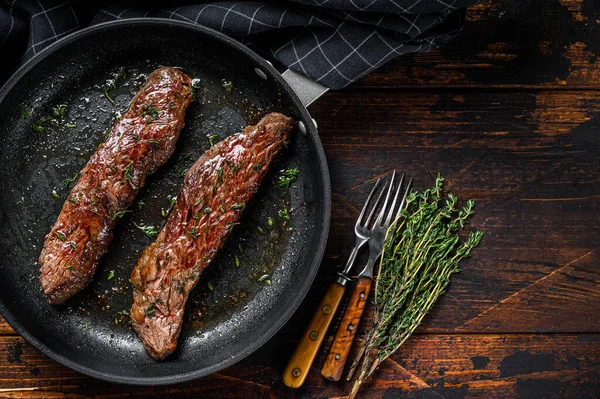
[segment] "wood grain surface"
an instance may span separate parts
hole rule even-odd
[[[93,380],[57,364],[26,343],[2,320],[0,324],[0,398],[199,398],[343,398],[349,391],[350,383],[326,381],[319,373],[332,338],[329,334],[302,389],[287,389],[282,382],[282,371],[338,268],[343,265],[353,243],[352,226],[374,180],[396,168],[413,177],[416,189],[430,188],[438,171],[445,176],[448,189],[460,197],[476,199],[476,212],[470,225],[486,233],[480,246],[452,280],[450,287],[411,339],[375,373],[375,378],[362,389],[360,398],[599,398],[600,392],[600,216],[600,6],[591,0],[500,0],[470,7],[464,32],[442,50],[399,58],[345,90],[327,93],[309,108],[318,124],[330,167],[333,194],[332,225],[325,257],[316,281],[293,318],[262,348],[238,364],[209,377],[181,385],[152,388],[130,387]],[[371,313],[368,305],[364,317]]]

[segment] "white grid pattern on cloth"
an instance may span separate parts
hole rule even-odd
[[[13,28],[16,22],[13,10],[17,10],[29,16],[29,37],[27,43],[27,47],[23,53],[14,57],[14,60],[25,60],[36,54],[42,49],[53,42],[70,33],[76,30],[80,27],[78,18],[71,5],[68,1],[19,0],[15,0],[11,2],[7,2],[10,7],[8,15],[10,22],[10,27],[7,33],[0,40],[0,51],[4,51],[3,47],[11,40],[13,33]]]
[[[224,1],[162,9],[137,8],[113,6],[99,11],[91,24],[113,20],[137,17],[155,17],[179,20],[204,25],[236,37],[252,36],[254,44],[270,54],[286,66],[311,78],[331,88],[343,88],[398,55],[414,52],[423,52],[446,42],[458,33],[462,24],[461,14],[454,11],[478,0],[294,0],[284,5],[241,1]],[[11,7],[9,13],[10,25],[4,38],[0,36],[0,51],[9,36],[13,35],[12,7],[19,7],[30,15],[30,36],[28,46],[21,57],[27,59],[55,40],[79,28],[79,22],[68,0],[5,0]],[[437,28],[449,18],[451,23],[446,23],[444,29]]]

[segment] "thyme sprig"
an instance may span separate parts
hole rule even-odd
[[[458,234],[474,211],[474,202],[470,199],[463,208],[457,208],[457,197],[450,193],[442,200],[443,179],[439,174],[434,187],[422,192],[413,191],[407,196],[406,205],[400,217],[390,227],[387,232],[380,263],[379,273],[375,285],[375,305],[372,328],[367,335],[365,343],[352,366],[348,380],[352,377],[355,370],[360,370],[349,397],[351,399],[355,397],[362,383],[373,374],[377,367],[400,347],[420,324],[424,317],[447,287],[452,274],[459,271],[459,262],[463,259],[469,257],[472,249],[478,245],[484,234],[480,231],[471,232],[462,244]]]

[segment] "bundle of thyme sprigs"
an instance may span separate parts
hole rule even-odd
[[[360,370],[349,397],[354,398],[363,382],[372,375],[376,368],[402,345],[417,327],[447,286],[452,273],[459,271],[458,262],[470,255],[471,250],[478,245],[483,235],[481,231],[471,232],[462,245],[459,236],[459,230],[473,213],[474,202],[469,200],[462,209],[457,208],[457,198],[450,193],[442,200],[443,179],[439,174],[434,187],[422,192],[412,192],[408,195],[405,207],[400,217],[388,230],[383,249],[380,266],[375,288],[375,306],[372,328],[368,333],[364,345],[352,367],[348,379],[352,377],[355,370]]]

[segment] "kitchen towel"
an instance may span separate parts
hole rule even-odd
[[[332,89],[343,88],[397,56],[404,54],[429,51],[446,43],[459,33],[463,25],[466,6],[478,2],[474,0],[303,0],[268,2],[248,2],[232,1],[183,3],[174,7],[171,2],[161,1],[112,5],[92,1],[28,0],[3,0],[0,16],[0,63],[4,70],[3,78],[55,41],[75,31],[87,26],[120,19],[147,17],[172,19],[207,26],[239,39],[267,57],[277,60],[286,67],[303,74]]]

